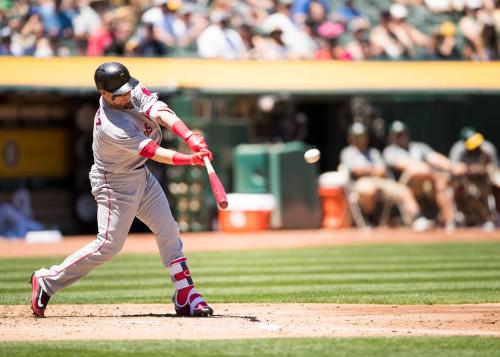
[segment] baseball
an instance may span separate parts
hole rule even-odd
[[[321,154],[319,150],[317,149],[309,149],[311,150],[307,150],[304,154],[304,158],[307,163],[312,164],[317,162],[320,158]]]

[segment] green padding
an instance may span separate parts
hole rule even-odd
[[[300,141],[280,144],[264,144],[242,145],[237,146],[234,153],[234,180],[236,192],[243,193],[272,193],[276,200],[276,207],[273,213],[271,224],[273,228],[293,229],[308,228],[316,228],[320,226],[321,213],[317,191],[317,165],[309,165],[304,161],[303,154],[310,147]]]
[[[269,155],[270,191],[275,197],[278,205],[273,213],[271,224],[273,228],[295,229],[320,228],[321,213],[317,189],[317,165],[311,165],[306,163],[303,157],[305,151],[311,148],[302,142],[290,142],[290,143],[270,145]]]
[[[265,193],[269,192],[268,158],[268,145],[262,144],[264,145],[239,145],[235,148],[233,157],[234,177],[234,186],[235,192],[242,193]]]

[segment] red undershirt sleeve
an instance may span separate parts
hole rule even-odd
[[[142,156],[150,159],[154,157],[156,153],[156,151],[159,146],[156,142],[152,141],[151,141],[146,145],[145,145],[143,149],[140,151],[140,155]]]

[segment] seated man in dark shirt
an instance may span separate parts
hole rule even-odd
[[[455,143],[450,151],[449,157],[452,162],[464,164],[466,168],[465,172],[461,175],[456,176],[452,183],[454,188],[456,204],[458,209],[464,216],[465,224],[472,226],[480,225],[487,231],[495,229],[495,221],[498,215],[494,202],[493,190],[494,188],[493,176],[497,169],[498,165],[498,159],[496,154],[496,150],[492,143],[485,140],[482,134],[470,127],[464,127],[461,132],[461,139]]]

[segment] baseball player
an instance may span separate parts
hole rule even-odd
[[[108,62],[97,67],[94,76],[95,83],[100,95],[100,105],[94,118],[93,141],[94,164],[89,175],[93,195],[97,203],[98,234],[95,240],[66,258],[61,264],[35,271],[31,276],[32,292],[31,306],[35,317],[43,317],[48,302],[51,296],[85,276],[93,269],[112,258],[122,248],[134,218],[137,217],[148,226],[155,235],[163,264],[170,269],[170,275],[175,287],[173,301],[177,314],[181,316],[210,316],[214,312],[195,289],[182,249],[183,245],[179,235],[179,228],[173,217],[166,197],[159,183],[144,164],[149,159],[172,165],[203,165],[203,157],[213,158],[205,140],[200,134],[192,132],[163,101],[158,100],[158,94],[149,92],[138,80],[130,76],[128,69],[122,63]],[[160,125],[167,127],[184,140],[194,153],[189,155],[160,147],[161,135]]]

